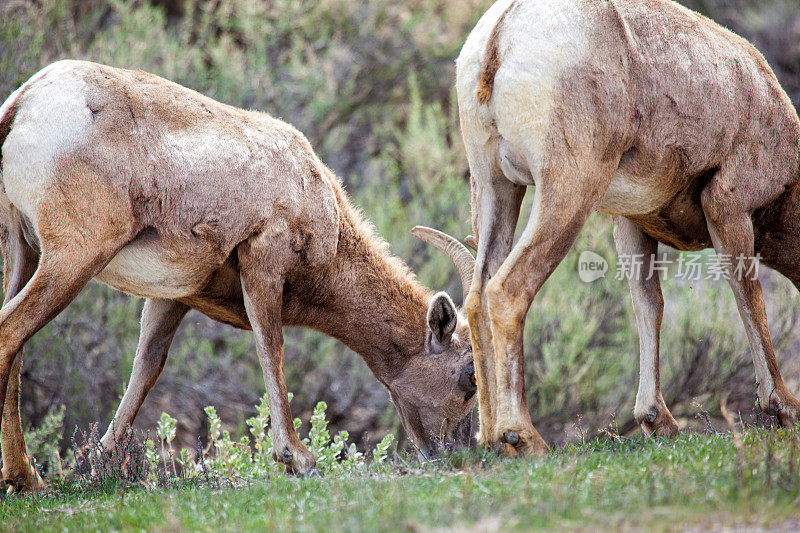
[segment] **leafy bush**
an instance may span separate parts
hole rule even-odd
[[[255,407],[257,414],[246,421],[250,432],[235,440],[224,426],[213,405],[204,408],[209,428],[209,440],[204,448],[198,446],[194,453],[189,448],[173,448],[178,420],[163,412],[156,425],[156,441],[148,437],[140,444],[133,434],[109,452],[104,449],[95,430],[74,439],[64,455],[59,448],[63,439],[64,406],[49,412],[41,426],[25,433],[28,448],[39,471],[50,481],[78,481],[84,483],[94,483],[106,480],[140,482],[150,485],[164,485],[194,481],[236,484],[283,474],[284,466],[273,459],[272,433],[268,400],[265,393]],[[389,457],[395,440],[390,432],[378,442],[370,456],[360,452],[344,430],[331,437],[325,402],[318,402],[311,417],[307,437],[301,441],[315,457],[318,471],[324,475],[364,475],[387,472],[390,467]],[[294,419],[294,426],[298,431],[302,425],[300,419]]]
[[[209,444],[193,458],[187,449],[181,449],[177,457],[172,446],[177,420],[162,412],[156,432],[160,442],[160,454],[156,451],[159,447],[151,440],[146,440],[147,457],[151,472],[149,476],[150,481],[159,480],[159,475],[165,479],[177,478],[187,480],[211,477],[219,481],[238,483],[245,480],[268,478],[283,471],[283,465],[274,461],[272,446],[272,430],[269,426],[269,404],[265,393],[256,407],[257,415],[247,420],[250,435],[244,435],[235,441],[227,430],[222,429],[222,423],[213,405],[205,408],[209,426]],[[385,470],[390,449],[394,441],[393,434],[388,434],[376,445],[370,463],[365,455],[357,450],[354,443],[348,443],[349,436],[346,431],[341,431],[332,438],[328,430],[329,422],[326,415],[327,404],[318,402],[310,419],[309,435],[301,441],[315,457],[318,470],[324,475],[333,474],[361,474]],[[300,429],[301,421],[295,418],[294,423],[296,429]]]

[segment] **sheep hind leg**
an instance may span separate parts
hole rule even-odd
[[[12,383],[12,378],[17,379],[21,349],[27,340],[72,302],[87,283],[106,266],[110,260],[126,243],[128,235],[104,236],[98,231],[95,240],[87,244],[86,234],[72,235],[62,234],[59,243],[43,249],[39,264],[30,280],[19,293],[4,304],[0,310],[0,403],[7,407],[7,399],[19,402],[19,386]],[[20,453],[25,444],[16,434],[9,442],[9,451],[3,450],[3,456],[9,456],[9,465],[22,464]],[[0,428],[0,436],[21,429],[13,413],[20,411],[12,406],[12,418],[6,422],[4,415]],[[24,487],[14,486],[14,490],[20,490]]]
[[[478,245],[475,272],[466,304],[477,379],[480,421],[479,443],[488,445],[495,428],[496,385],[491,327],[487,305],[483,293],[488,279],[495,274],[511,249],[521,203],[525,193],[525,187],[516,187],[495,169],[493,173],[494,179],[488,184],[483,181],[473,180],[475,210],[479,213],[474,222]]]
[[[168,351],[179,325],[189,309],[187,305],[173,300],[155,299],[147,299],[142,314],[140,336],[129,384],[111,423],[101,442],[106,450],[113,451],[126,437],[141,406],[149,392],[155,384],[167,360]]]
[[[524,375],[523,334],[526,315],[538,291],[566,255],[596,203],[607,187],[614,170],[610,165],[600,165],[590,156],[581,160],[576,158],[566,164],[554,164],[538,173],[533,206],[525,230],[494,277],[486,284],[486,295],[491,323],[497,385],[497,424],[492,441],[502,443],[505,455],[526,454],[543,455],[549,449],[532,424],[527,404]],[[562,169],[574,169],[568,173]]]
[[[25,444],[20,412],[20,372],[23,360],[22,349],[15,356],[9,379],[2,416],[3,421],[0,438],[3,462],[2,476],[3,482],[10,491],[23,492],[43,489],[45,485],[40,475],[32,465]],[[25,241],[20,227],[16,224],[10,224],[1,241],[4,260],[4,305],[17,295],[30,280],[37,267],[38,255]]]

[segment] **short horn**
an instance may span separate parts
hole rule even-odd
[[[475,259],[470,252],[463,244],[453,237],[442,232],[428,227],[420,226],[416,226],[411,230],[411,234],[420,239],[434,246],[449,256],[454,263],[461,277],[463,294],[463,301],[465,301],[469,293],[472,280],[475,263]]]
[[[472,235],[468,235],[464,240],[464,244],[465,243],[467,247],[477,252],[478,248],[478,245],[476,237]]]

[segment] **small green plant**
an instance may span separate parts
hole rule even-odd
[[[311,428],[309,432],[309,437],[303,441],[311,452],[315,455],[317,463],[317,468],[324,474],[339,469],[339,464],[343,458],[343,454],[349,434],[345,431],[339,432],[332,440],[328,429],[328,422],[326,416],[327,403],[321,401],[317,403],[311,418]]]
[[[390,448],[394,442],[394,435],[391,432],[383,437],[383,439],[377,444],[373,454],[373,464],[381,471],[387,470],[388,464],[388,456]]]
[[[270,410],[266,392],[261,398],[256,407],[257,414],[246,421],[250,429],[254,449],[253,456],[253,468],[262,474],[271,472],[274,466],[272,458],[272,430],[268,429]]]
[[[171,443],[175,436],[177,427],[177,420],[163,411],[157,426],[157,434],[161,442],[162,461],[166,472],[171,466],[171,472],[174,476],[177,473],[175,468],[174,453]],[[167,461],[169,458],[169,464]]]
[[[61,404],[58,408],[49,410],[40,425],[25,432],[26,443],[29,454],[43,464],[47,477],[62,480],[69,475],[70,470],[64,466],[70,464],[73,458],[72,449],[62,458],[60,451],[60,444],[62,440],[65,411],[65,406]]]
[[[156,450],[156,446],[152,439],[147,439],[144,444],[145,448],[145,457],[148,473],[147,479],[151,482],[155,482],[157,479],[156,474],[158,467],[159,459]]]

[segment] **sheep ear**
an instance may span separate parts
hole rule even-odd
[[[432,299],[427,314],[427,322],[436,345],[441,348],[449,346],[454,331],[457,325],[457,313],[456,308],[451,298],[445,292],[438,292]]]

